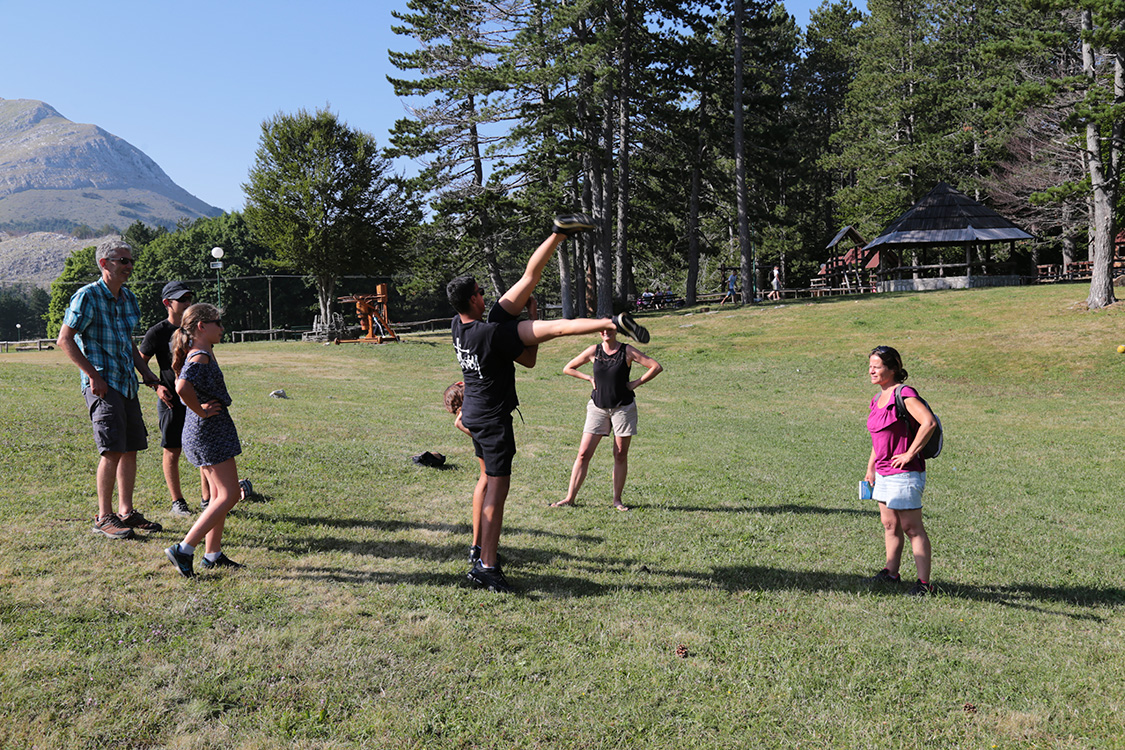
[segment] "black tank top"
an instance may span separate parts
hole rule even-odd
[[[593,368],[595,387],[591,395],[595,405],[600,408],[617,408],[633,403],[635,399],[634,392],[628,388],[630,368],[626,352],[627,345],[621,344],[613,355],[605,353],[603,345],[596,346]]]

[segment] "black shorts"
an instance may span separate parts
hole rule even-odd
[[[182,448],[182,434],[187,407],[179,402],[171,408],[162,400],[158,398],[158,418],[161,435],[161,447],[170,450],[178,450]]]
[[[147,431],[137,396],[127,398],[113,388],[109,388],[104,398],[97,398],[88,388],[83,391],[92,421],[95,442],[100,454],[108,452],[123,453],[147,449]]]
[[[503,477],[511,475],[512,462],[516,451],[512,416],[508,414],[501,418],[478,426],[467,426],[471,434],[476,456],[484,461],[485,474],[489,476]]]

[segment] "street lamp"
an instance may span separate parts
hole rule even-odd
[[[22,342],[22,326],[20,323],[16,323],[17,333],[19,342]]]
[[[221,290],[220,271],[223,267],[222,259],[224,255],[224,250],[218,246],[211,249],[211,255],[215,260],[210,263],[210,267],[216,270],[217,294],[217,306],[221,308]]]

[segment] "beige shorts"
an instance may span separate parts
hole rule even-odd
[[[587,414],[583,432],[605,436],[611,433],[619,437],[631,436],[636,435],[638,422],[636,402],[618,408],[598,408],[591,399],[587,405]]]

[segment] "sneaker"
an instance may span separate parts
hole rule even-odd
[[[512,588],[506,579],[499,565],[491,569],[483,566],[478,559],[469,571],[467,575],[469,581],[481,587],[497,593],[512,593]]]
[[[554,232],[563,234],[568,236],[596,228],[597,224],[588,215],[582,214],[569,214],[565,215],[559,215],[554,218]]]
[[[226,556],[221,551],[219,556],[214,562],[210,561],[204,556],[201,562],[203,568],[207,569],[211,569],[219,567],[236,568],[243,568],[244,565],[237,563]]]
[[[612,317],[612,321],[616,327],[618,332],[622,333],[636,340],[642,344],[647,344],[650,340],[649,330],[637,323],[629,313],[625,312]]]
[[[210,502],[210,498],[202,498],[200,504],[201,510],[206,510]]]
[[[180,546],[178,543],[165,550],[166,555],[171,562],[176,566],[180,574],[186,578],[190,578],[194,576],[193,563],[193,555],[180,552]]]
[[[468,559],[470,566],[474,565],[480,558],[481,554],[481,547],[473,544],[469,549]],[[504,555],[498,552],[497,555],[497,564],[503,564],[505,560]]]
[[[190,516],[191,512],[189,507],[185,500],[181,498],[176,500],[172,503],[171,512],[173,515],[182,516]]]
[[[241,492],[241,498],[244,499],[252,497],[254,493],[251,481],[247,479],[243,479],[238,482]]]
[[[115,539],[125,539],[134,538],[135,534],[132,529],[122,523],[116,514],[111,513],[105,516],[95,518],[92,533],[101,533],[110,538]]]
[[[908,596],[922,597],[934,595],[936,591],[934,585],[930,583],[926,583],[919,580],[908,592]]]
[[[121,523],[125,526],[134,529],[139,529],[147,531],[157,532],[163,529],[162,525],[156,522],[146,519],[139,511],[134,511],[129,514],[120,518]]]
[[[480,548],[475,544],[469,547],[469,563],[470,565],[480,559]],[[504,555],[498,552],[496,554],[496,561],[500,564],[504,564]]]
[[[884,568],[878,573],[867,579],[869,583],[875,584],[884,583],[898,583],[902,580],[900,574],[892,573],[886,568]]]

